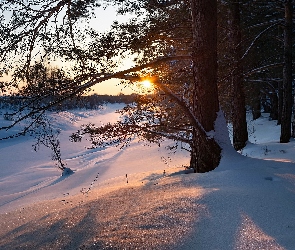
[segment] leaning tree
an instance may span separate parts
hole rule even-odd
[[[65,63],[73,78],[55,86],[55,99],[48,98],[51,92],[32,93],[25,107],[13,113],[14,121],[10,126],[1,129],[8,129],[27,119],[31,120],[19,134],[23,134],[40,120],[45,111],[72,97],[83,93],[96,84],[114,78],[124,79],[128,84],[148,78],[153,81],[157,94],[142,97],[135,109],[131,106],[126,110],[134,116],[121,125],[121,130],[113,126],[108,128],[111,136],[117,135],[127,139],[129,134],[142,134],[144,138],[150,138],[151,141],[166,137],[179,141],[183,139],[191,145],[191,165],[197,172],[206,172],[218,166],[221,155],[221,149],[214,136],[214,126],[219,108],[217,89],[217,5],[215,0],[167,1],[104,1],[119,5],[119,12],[124,13],[131,10],[138,16],[127,25],[113,23],[125,32],[120,34],[122,39],[115,39],[118,34],[114,31],[102,35],[86,24],[100,5],[95,0],[81,1],[55,0],[57,1],[2,1],[0,7],[6,15],[1,18],[1,36],[3,40],[0,47],[1,57],[1,73],[11,73],[12,80],[3,84],[1,89],[6,92],[10,90],[16,93],[24,83],[31,87],[30,70],[35,61],[55,63]],[[136,66],[122,71],[116,70],[118,57],[128,54],[136,55]],[[183,22],[171,19],[181,6],[183,10]],[[148,123],[142,124],[142,113]],[[36,105],[35,99],[42,105]],[[130,126],[123,126],[132,121]],[[94,130],[87,130],[94,135]],[[100,132],[96,129],[96,135]],[[138,123],[133,122],[137,119]]]
[[[138,105],[126,107],[122,112],[125,119],[117,124],[98,127],[93,124],[86,125],[79,131],[72,136],[72,140],[80,140],[84,134],[89,134],[94,146],[100,146],[114,143],[130,141],[134,134],[141,138],[154,142],[158,142],[165,137],[180,142],[184,142],[190,145],[191,157],[190,166],[199,172],[204,172],[215,168],[218,164],[220,157],[220,149],[213,138],[208,138],[208,132],[214,130],[214,124],[219,107],[217,94],[216,75],[217,66],[216,57],[216,27],[213,29],[217,19],[211,19],[211,23],[207,23],[203,26],[197,25],[192,27],[192,23],[203,23],[205,20],[191,19],[196,17],[196,11],[202,6],[190,5],[184,1],[170,1],[158,3],[149,1],[145,9],[146,17],[140,22],[133,20],[127,24],[115,24],[112,30],[96,41],[92,51],[92,55],[97,54],[96,48],[107,50],[111,47],[111,53],[119,45],[120,50],[125,49],[141,55],[140,60],[146,61],[153,57],[155,61],[150,64],[151,68],[136,74],[124,75],[127,80],[151,79],[155,88],[152,94],[139,97]],[[206,25],[211,25],[212,29],[201,40],[199,33],[205,29]],[[211,16],[216,10],[216,6],[206,3],[206,10]],[[163,56],[160,60],[159,55]]]

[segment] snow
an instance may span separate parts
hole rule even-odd
[[[163,147],[172,143],[166,140],[161,148],[154,145],[145,145],[134,140],[129,147],[121,150],[117,147],[108,147],[104,149],[86,149],[90,142],[73,143],[69,142],[69,135],[78,129],[81,124],[90,123],[102,124],[116,121],[120,115],[114,112],[123,104],[110,104],[99,110],[87,111],[68,111],[53,115],[55,125],[61,129],[60,137],[63,157],[68,167],[75,173],[63,177],[50,158],[50,150],[41,147],[37,153],[32,150],[33,138],[22,137],[0,142],[0,249],[200,249],[204,250],[255,249],[295,249],[295,141],[283,144],[279,143],[280,127],[276,125],[276,121],[270,121],[267,114],[255,121],[249,120],[250,141],[240,153],[235,152],[230,145],[230,140],[225,129],[225,121],[220,112],[215,127],[215,138],[223,145],[224,151],[220,166],[212,172],[201,174],[195,174],[183,167],[189,163],[188,152],[179,150],[173,155]],[[0,117],[0,124],[7,122]]]

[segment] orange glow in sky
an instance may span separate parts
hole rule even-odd
[[[144,88],[151,88],[152,87],[152,83],[148,80],[145,80],[140,83],[142,84]]]

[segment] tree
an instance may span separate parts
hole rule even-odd
[[[240,6],[239,2],[235,1],[229,1],[229,36],[230,46],[232,53],[231,55],[232,61],[231,86],[232,90],[232,103],[231,107],[233,130],[233,145],[236,150],[240,150],[245,147],[246,143],[248,140],[248,135],[246,117],[245,96],[243,88],[243,80],[242,57],[242,40],[241,35],[240,12]]]
[[[292,0],[284,0],[285,10],[285,14],[284,37],[284,57],[283,80],[283,101],[282,112],[281,127],[281,131],[280,142],[283,143],[289,142],[291,135],[291,126],[292,108],[293,104],[292,93],[292,49],[293,46],[292,41],[292,34],[293,30],[292,28],[293,16],[292,18],[293,9]]]
[[[205,131],[205,132],[214,131],[214,122],[216,121],[217,113],[219,110],[219,105],[217,87],[217,0],[212,0],[208,1],[202,0],[191,0],[192,22],[193,44],[192,53],[194,88],[193,99],[193,115],[199,120]],[[194,140],[192,152],[193,154],[191,164],[195,164],[193,168],[200,172],[205,172],[213,169],[218,166],[220,159],[221,149],[215,140],[212,138],[205,137],[199,129],[194,128],[193,135],[193,140]]]
[[[153,2],[147,15],[148,20],[144,20],[142,25],[131,22],[127,25],[115,26],[115,29],[104,37],[114,36],[114,44],[120,43],[122,47],[130,49],[139,54],[144,54],[144,60],[151,56],[165,55],[162,59],[158,60],[158,64],[153,63],[152,68],[148,74],[155,87],[154,92],[150,95],[141,96],[138,101],[138,105],[126,107],[122,112],[125,118],[123,122],[119,122],[113,126],[109,124],[98,128],[93,124],[85,125],[82,130],[72,136],[72,140],[80,140],[84,134],[89,134],[95,147],[107,144],[115,144],[131,140],[135,134],[140,138],[159,143],[162,138],[169,138],[181,143],[183,142],[189,144],[191,149],[191,166],[197,172],[205,172],[213,169],[218,165],[220,158],[220,148],[213,138],[208,137],[209,132],[214,130],[214,123],[219,109],[217,91],[216,73],[217,67],[212,67],[214,60],[216,65],[216,33],[208,32],[205,38],[198,37],[208,52],[206,56],[199,56],[199,42],[192,47],[188,46],[192,40],[191,29],[191,20],[187,18],[191,12],[188,3],[176,4],[171,2],[164,7],[161,3],[160,8]],[[216,25],[216,20],[212,22],[212,14],[214,14],[214,7],[211,3],[206,9],[211,15],[210,19],[212,28]],[[137,80],[142,78],[138,75],[125,75],[126,79]],[[195,31],[201,28],[203,33],[205,25],[196,27]],[[193,53],[194,59],[188,53],[194,49],[197,50]],[[130,40],[130,36],[135,37],[136,43]],[[126,30],[132,30],[132,34],[126,33]],[[122,41],[128,41],[128,43],[122,46]],[[172,23],[171,16],[176,17]],[[204,76],[204,72],[211,73]],[[204,20],[208,22],[209,16]],[[191,61],[195,62],[191,67]],[[194,13],[199,10],[195,8]],[[153,49],[149,48],[150,43]],[[133,33],[138,31],[138,35]],[[137,37],[142,38],[137,41]],[[203,81],[198,80],[201,77]],[[209,107],[213,104],[212,109]],[[153,54],[156,50],[157,54]]]
[[[261,114],[261,107],[265,108],[265,103],[267,102],[271,109],[275,108],[279,104],[271,102],[276,100],[273,94],[278,94],[278,85],[281,79],[282,65],[283,67],[282,58],[281,29],[282,18],[280,14],[280,2],[271,0],[272,1],[263,1],[257,2],[251,1],[245,2],[240,5],[241,9],[241,23],[244,36],[243,41],[244,52],[242,58],[244,69],[244,73],[246,96],[247,104],[251,107],[253,114],[253,119],[259,118]],[[264,110],[272,113],[272,118],[276,110]]]
[[[116,130],[114,126],[112,132],[127,138],[130,133],[145,133],[144,137],[152,139],[166,137],[181,141],[183,137],[192,147],[191,163],[195,171],[202,172],[211,170],[218,166],[221,155],[221,150],[211,133],[214,129],[214,125],[219,109],[217,90],[216,22],[216,1],[125,1],[111,1],[121,4],[120,12],[125,13],[132,5],[132,10],[139,15],[144,9],[147,19],[133,19],[129,25],[114,23],[124,33],[111,33],[100,34],[91,29],[85,29],[86,33],[82,33],[77,22],[81,19],[88,19],[95,8],[99,7],[94,0],[83,1],[70,1],[61,0],[37,2],[35,6],[29,3],[2,1],[0,7],[5,10],[14,10],[12,14],[12,21],[7,25],[2,23],[1,35],[5,39],[0,48],[2,66],[3,71],[7,71],[16,61],[5,61],[12,53],[19,52],[18,63],[15,72],[23,78],[15,77],[11,83],[18,88],[20,82],[26,82],[29,91],[34,84],[30,75],[30,70],[34,59],[51,62],[57,57],[75,64],[71,70],[74,78],[55,85],[53,90],[39,96],[40,100],[48,102],[38,105],[30,106],[29,110],[24,113],[16,112],[17,118],[10,127],[31,117],[39,117],[47,110],[74,96],[81,94],[92,86],[108,79],[117,78],[133,82],[149,77],[154,80],[154,84],[157,90],[157,103],[153,105],[153,97],[143,97],[135,108],[130,106],[126,111],[134,110],[132,119],[138,119],[142,113],[147,121],[157,121],[146,126],[128,126],[128,130]],[[121,71],[114,71],[116,64],[114,57],[119,55],[123,56],[127,53],[137,53],[137,66]],[[52,99],[44,98],[54,91],[56,98]],[[40,57],[36,45],[40,45],[43,50]],[[176,14],[179,19],[174,23],[171,18]],[[63,22],[59,22],[61,13],[65,13]],[[193,15],[182,15],[190,10]],[[32,120],[29,126],[35,124],[38,120]],[[90,43],[86,45],[87,38],[92,38]],[[156,33],[159,29],[158,23],[162,32]],[[164,92],[167,98],[161,98]],[[193,40],[193,47],[188,45]],[[25,127],[21,134],[29,128]],[[178,109],[184,111],[179,114]],[[193,51],[191,56],[188,51]]]

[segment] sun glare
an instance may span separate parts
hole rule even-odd
[[[151,88],[152,87],[152,83],[148,80],[145,80],[141,82],[142,86],[146,88]]]

